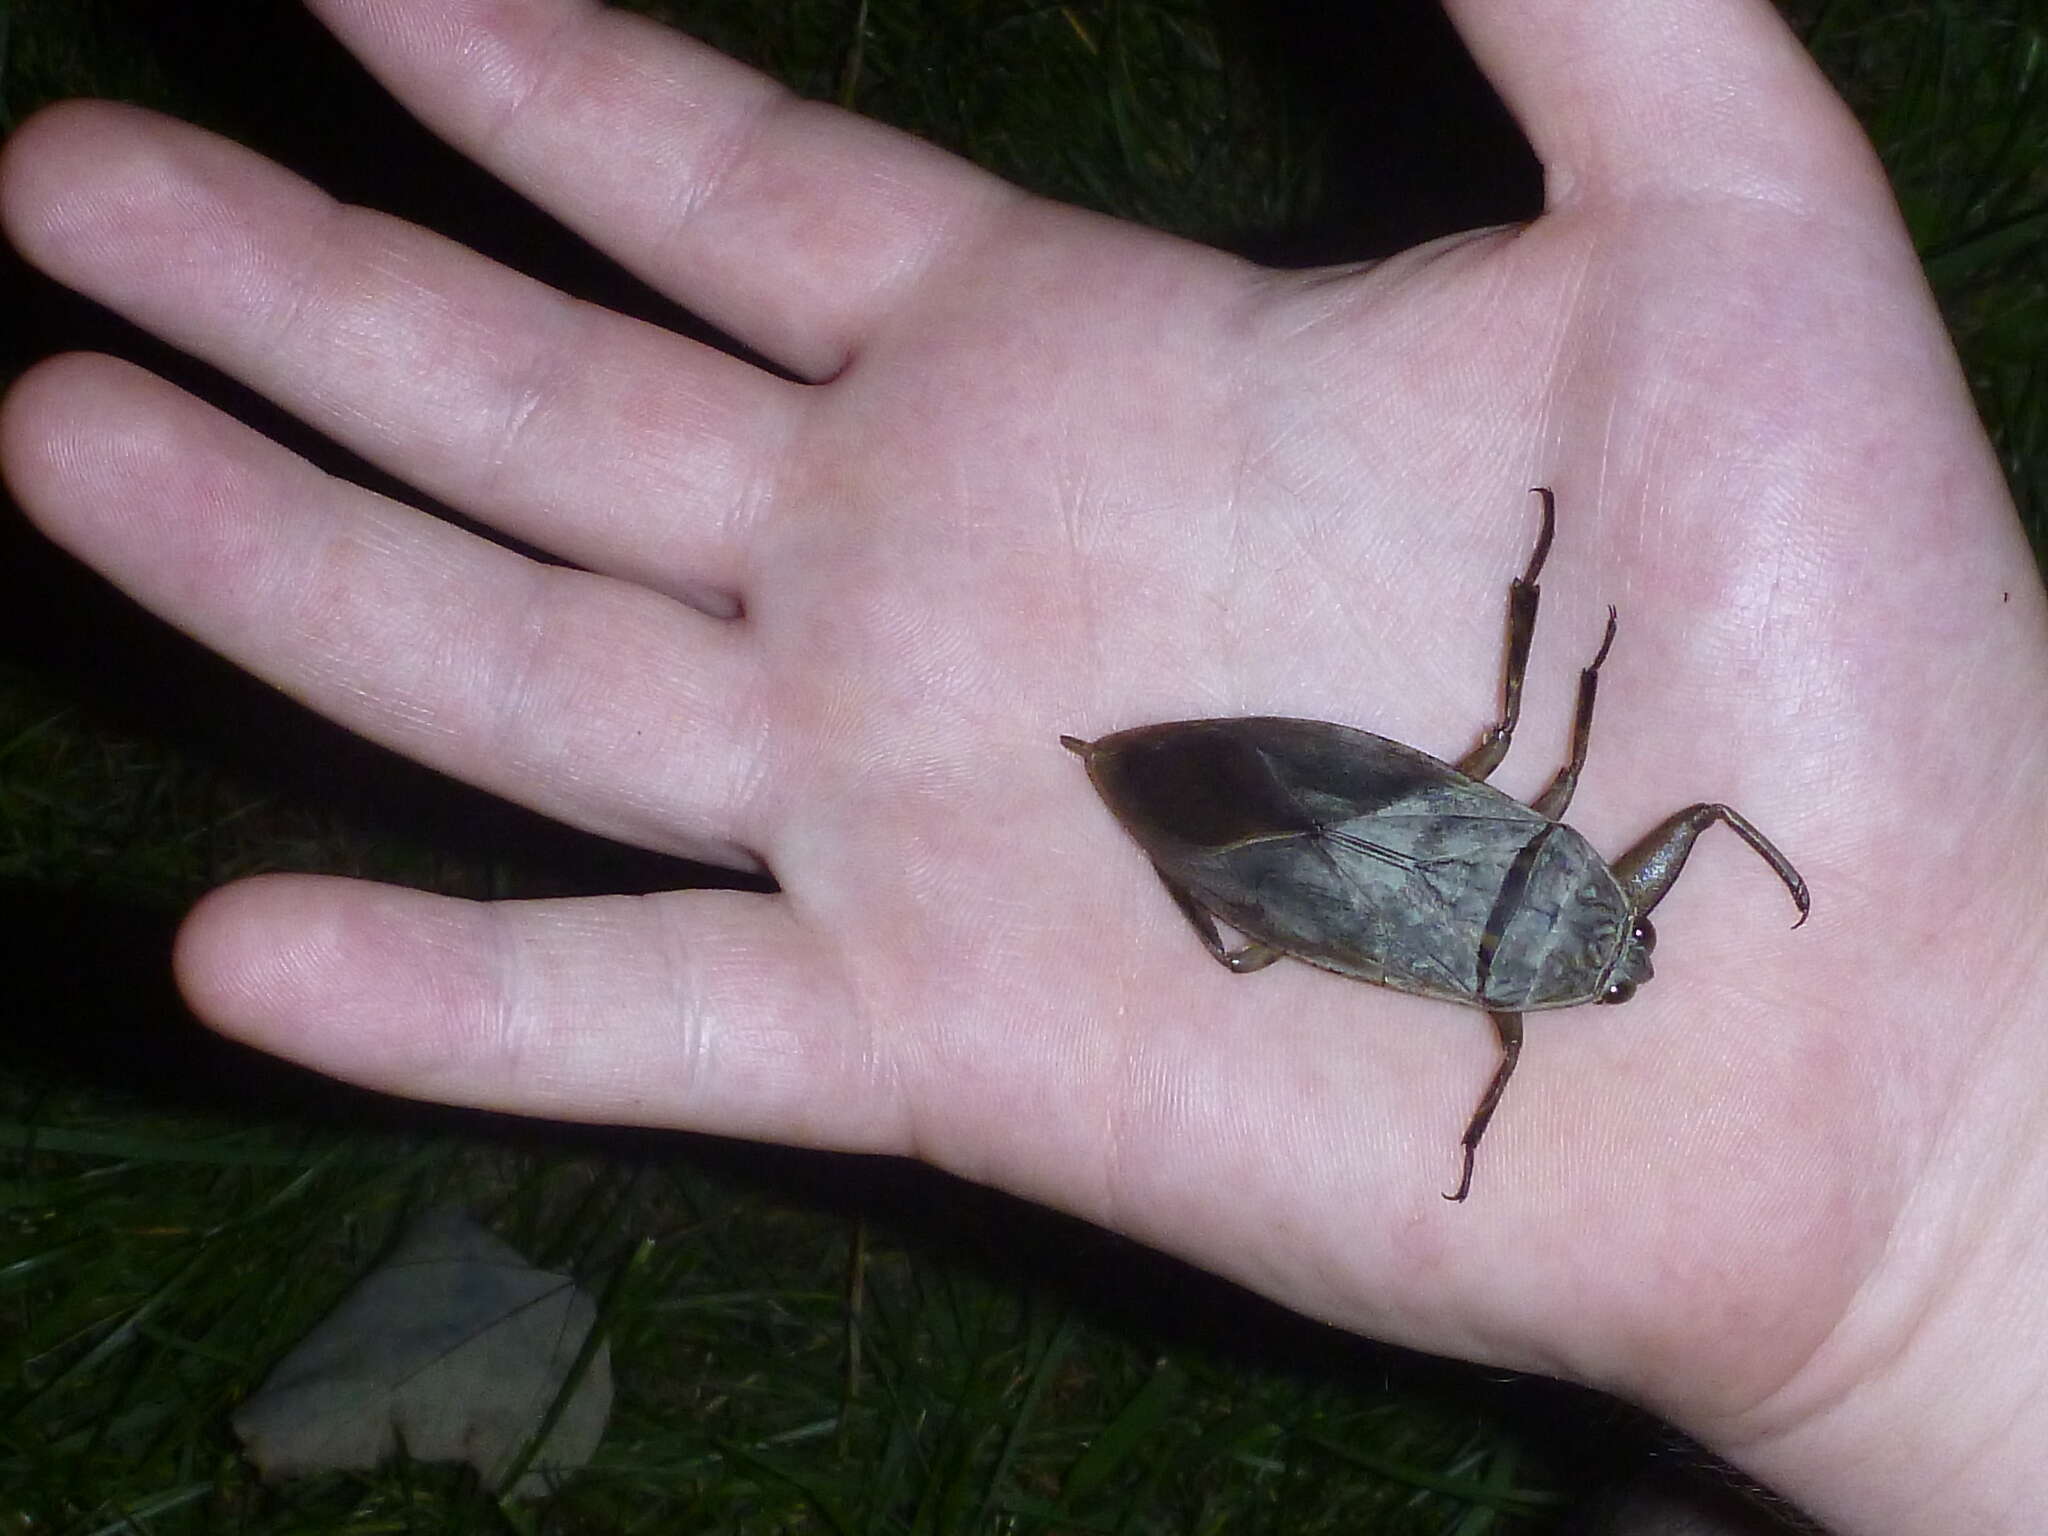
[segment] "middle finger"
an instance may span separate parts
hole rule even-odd
[[[250,151],[189,126],[134,108],[82,102],[43,114],[10,147],[4,212],[19,245],[46,271],[258,389],[337,441],[451,506],[570,561],[727,611],[743,583],[745,531],[766,502],[804,391],[710,348],[566,296],[402,220],[344,205]]]

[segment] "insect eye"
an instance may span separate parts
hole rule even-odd
[[[1653,951],[1657,942],[1655,929],[1647,917],[1642,917],[1635,920],[1632,936],[1636,945],[1645,953]]]
[[[1599,1001],[1605,1004],[1616,1004],[1628,1001],[1636,993],[1636,984],[1631,980],[1619,979],[1609,984]]]

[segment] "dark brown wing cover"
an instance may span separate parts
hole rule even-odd
[[[1404,991],[1502,1011],[1562,1007],[1597,999],[1630,929],[1629,904],[1603,861],[1578,834],[1416,748],[1338,724],[1272,716],[1162,723],[1105,736],[1085,751],[1090,776],[1107,804],[1170,884],[1242,934],[1326,969]]]

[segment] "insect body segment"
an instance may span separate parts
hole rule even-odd
[[[1477,1146],[1519,1058],[1522,1012],[1626,999],[1653,974],[1648,955],[1656,939],[1646,916],[1674,882],[1701,830],[1722,820],[1784,879],[1804,920],[1808,892],[1789,862],[1740,814],[1721,804],[1698,804],[1672,816],[1612,867],[1562,820],[1585,760],[1599,673],[1616,633],[1612,609],[1601,650],[1582,674],[1570,758],[1544,793],[1528,806],[1483,782],[1513,741],[1539,593],[1536,581],[1552,540],[1555,499],[1543,489],[1544,527],[1526,573],[1511,585],[1502,715],[1456,767],[1396,741],[1333,723],[1273,717],[1179,721],[1130,729],[1090,742],[1066,736],[1104,801],[1145,853],[1213,956],[1241,974],[1288,956],[1373,984],[1487,1010],[1495,1021],[1503,1056],[1462,1137],[1463,1168],[1453,1201],[1468,1193]],[[1244,936],[1244,946],[1229,950],[1217,930],[1219,920]]]

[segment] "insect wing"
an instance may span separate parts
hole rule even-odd
[[[1559,1007],[1592,1000],[1627,933],[1629,908],[1610,871],[1578,834],[1416,748],[1330,722],[1256,717],[1150,725],[1104,738],[1088,751],[1089,771],[1106,802],[1172,885],[1245,936],[1332,971],[1413,993],[1502,1010]]]
[[[1189,890],[1232,926],[1314,964],[1397,989],[1470,1004],[1481,999],[1483,941],[1514,854],[1541,825],[1513,802],[1488,793],[1476,808],[1458,785],[1419,784],[1408,798],[1315,831],[1238,845],[1197,860],[1187,874]]]
[[[1416,749],[1361,731],[1324,722],[1257,717],[1153,725],[1103,738],[1089,754],[1089,770],[1105,800],[1166,878],[1241,933],[1328,969],[1400,989],[1471,1003],[1479,986],[1479,940],[1516,850],[1546,823],[1527,808]]]

